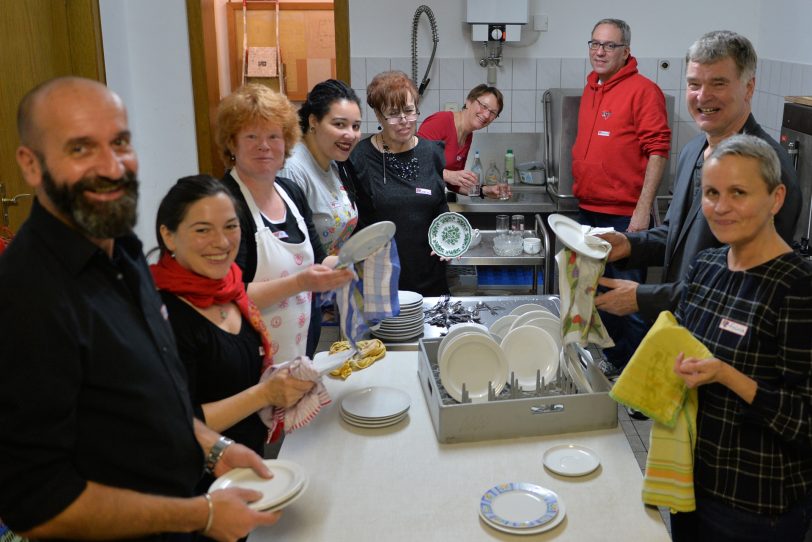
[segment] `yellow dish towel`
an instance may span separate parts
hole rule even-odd
[[[384,357],[386,353],[385,345],[378,339],[357,341],[358,352],[345,362],[341,367],[330,372],[331,376],[338,377],[345,381],[354,371],[359,371],[368,367],[378,360]],[[329,350],[330,354],[342,351],[349,350],[351,346],[349,341],[337,341],[332,344]]]
[[[610,396],[618,402],[644,413],[654,421],[650,436],[650,443],[642,494],[645,504],[669,507],[673,511],[686,512],[695,510],[693,483],[693,458],[696,436],[697,390],[688,390],[683,381],[673,371],[674,362],[679,353],[683,352],[686,357],[708,358],[713,356],[687,329],[679,326],[671,312],[664,311],[644,338],[610,392]]]

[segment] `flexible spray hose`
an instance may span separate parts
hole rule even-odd
[[[420,17],[424,11],[428,17],[432,32],[433,46],[431,55],[423,78],[419,85],[418,94],[418,101],[423,94],[430,81],[428,77],[435,55],[438,41],[439,41],[435,17],[430,7],[421,4],[416,10],[413,18],[412,29],[411,49],[412,53],[412,79],[417,85],[417,72],[418,68],[417,47],[417,30]]]

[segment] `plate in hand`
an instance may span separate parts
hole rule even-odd
[[[362,261],[378,250],[391,240],[396,231],[396,227],[394,223],[390,221],[382,221],[370,225],[352,235],[342,246],[338,255],[337,269]]]
[[[450,212],[446,212],[436,217],[430,226],[428,235],[431,248],[437,255],[447,258],[451,258],[459,256],[468,250],[472,240],[473,234],[470,224],[464,216],[458,213]]]
[[[611,249],[611,247],[608,242],[594,244],[588,243],[581,224],[561,214],[551,214],[548,218],[548,223],[553,230],[557,238],[566,246],[572,250],[586,257],[602,260],[607,256]]]
[[[284,460],[263,460],[265,464],[273,474],[273,478],[269,479],[262,478],[249,468],[235,468],[218,478],[210,485],[209,492],[234,487],[255,490],[262,493],[262,497],[256,501],[249,503],[249,507],[255,510],[266,510],[289,500],[299,493],[307,480],[307,475],[303,467],[293,462]]]

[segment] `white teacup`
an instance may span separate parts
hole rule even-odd
[[[481,233],[479,229],[474,229],[472,232],[472,239],[469,248],[471,248],[475,247],[479,245],[481,241]]]
[[[529,237],[523,239],[523,249],[525,253],[532,254],[536,254],[540,252],[541,248],[541,241],[539,238]]]

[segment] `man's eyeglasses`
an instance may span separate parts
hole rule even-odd
[[[610,53],[615,51],[618,48],[626,47],[626,45],[622,43],[606,42],[602,42],[595,40],[591,40],[586,43],[588,43],[589,49],[594,51],[600,49],[598,48],[603,48],[605,51]]]
[[[482,111],[487,111],[494,119],[498,118],[499,114],[498,112],[492,109],[491,109],[482,102],[477,98],[475,99]]]
[[[419,117],[419,110],[415,108],[416,109],[407,109],[399,112],[391,111],[390,110],[389,114],[384,115],[384,120],[385,118],[387,124],[394,125],[399,124],[403,119],[407,122],[415,122]]]

